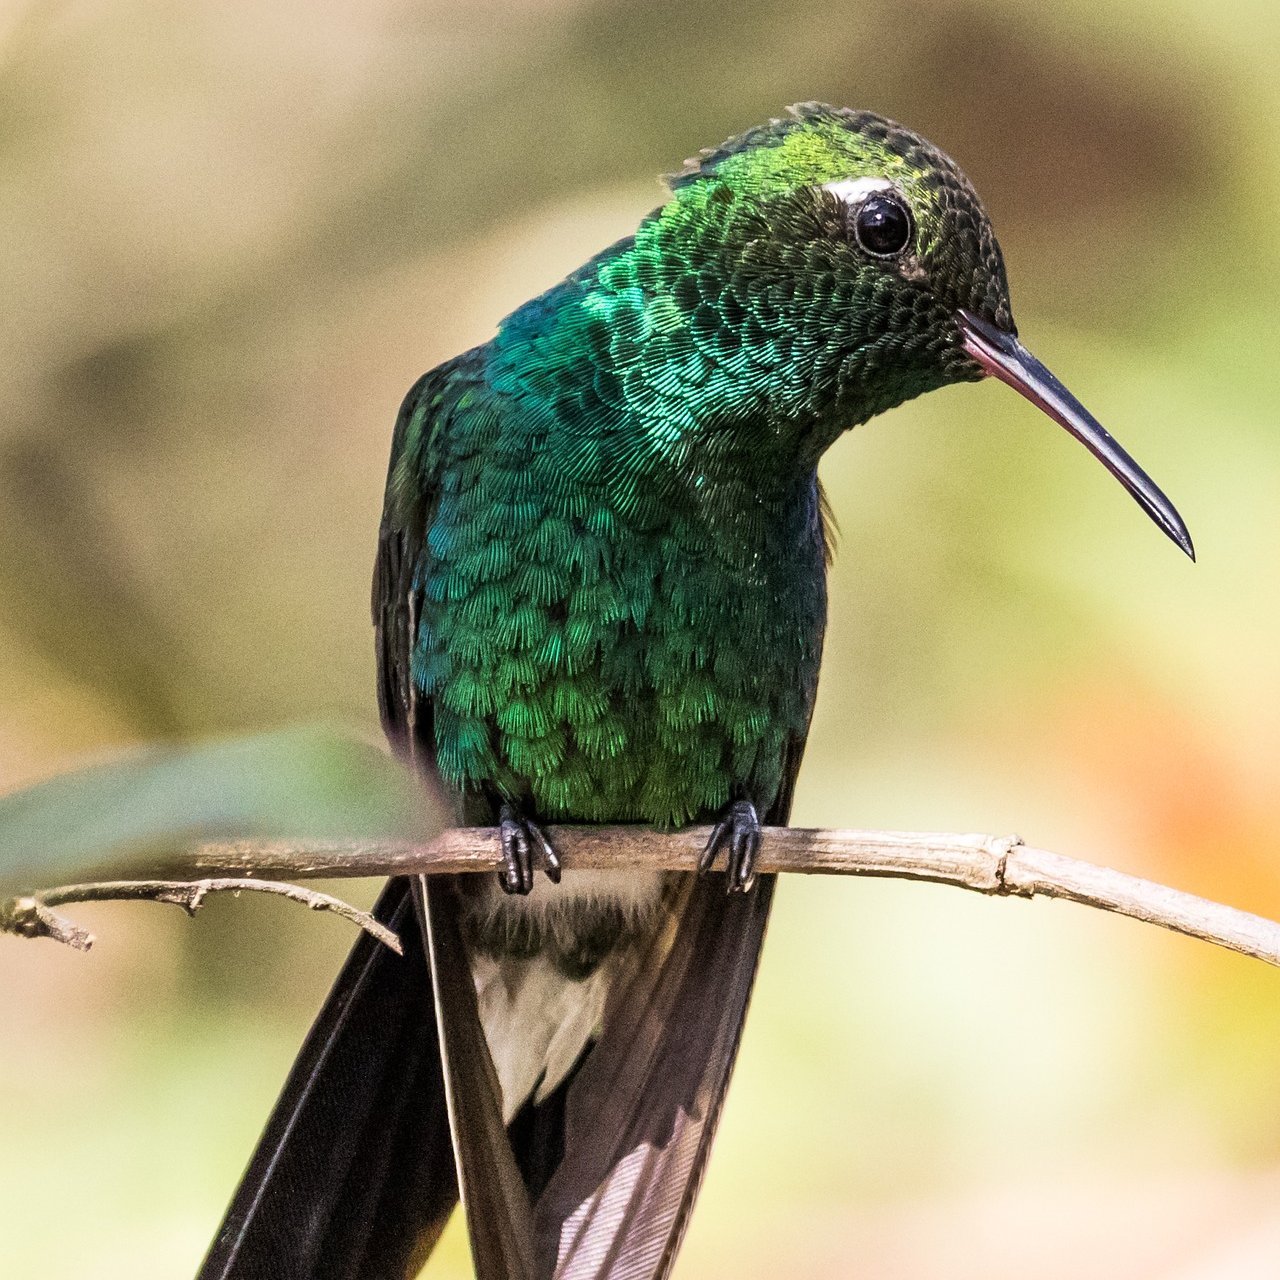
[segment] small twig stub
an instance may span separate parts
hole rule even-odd
[[[92,934],[53,912],[41,898],[36,896],[22,896],[0,904],[0,932],[9,932],[22,937],[31,938],[48,937],[82,951],[89,951],[95,939]]]
[[[400,955],[403,951],[397,935],[370,915],[331,895],[292,884],[244,877],[220,877],[186,881],[170,880],[107,881],[64,886],[0,903],[0,930],[31,938],[48,937],[86,951],[94,941],[93,936],[53,911],[53,907],[89,902],[118,901],[153,901],[176,905],[193,917],[211,893],[259,892],[285,897],[315,910],[330,911],[352,922]]]

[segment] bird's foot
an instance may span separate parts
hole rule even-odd
[[[762,838],[762,827],[754,804],[748,800],[739,800],[730,804],[712,829],[698,864],[699,874],[706,874],[711,871],[722,847],[727,851],[727,892],[747,893],[755,882],[757,858]]]
[[[561,878],[561,864],[545,835],[536,823],[522,814],[512,804],[503,804],[500,815],[500,838],[502,853],[502,865],[498,872],[499,883],[506,894],[528,895],[533,887],[535,866],[540,863],[547,877],[554,883],[559,883]]]

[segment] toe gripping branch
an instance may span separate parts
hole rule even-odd
[[[727,893],[748,892],[755,882],[757,859],[761,843],[762,827],[755,805],[750,800],[739,800],[730,804],[712,829],[698,864],[699,874],[710,873],[722,848],[727,851]]]
[[[509,804],[503,804],[500,816],[500,838],[502,853],[502,865],[498,872],[499,882],[505,893],[527,895],[533,888],[535,867],[540,864],[548,878],[554,883],[559,883],[561,878],[561,865],[558,857],[540,827]]]

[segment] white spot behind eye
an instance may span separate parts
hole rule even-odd
[[[862,178],[840,180],[824,184],[821,189],[828,192],[849,206],[855,206],[872,193],[897,189],[889,179],[878,177],[860,177]]]

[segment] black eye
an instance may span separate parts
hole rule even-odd
[[[852,223],[856,241],[865,252],[877,257],[891,257],[901,252],[910,242],[912,235],[912,219],[909,210],[901,200],[886,194],[872,194],[857,209]]]

